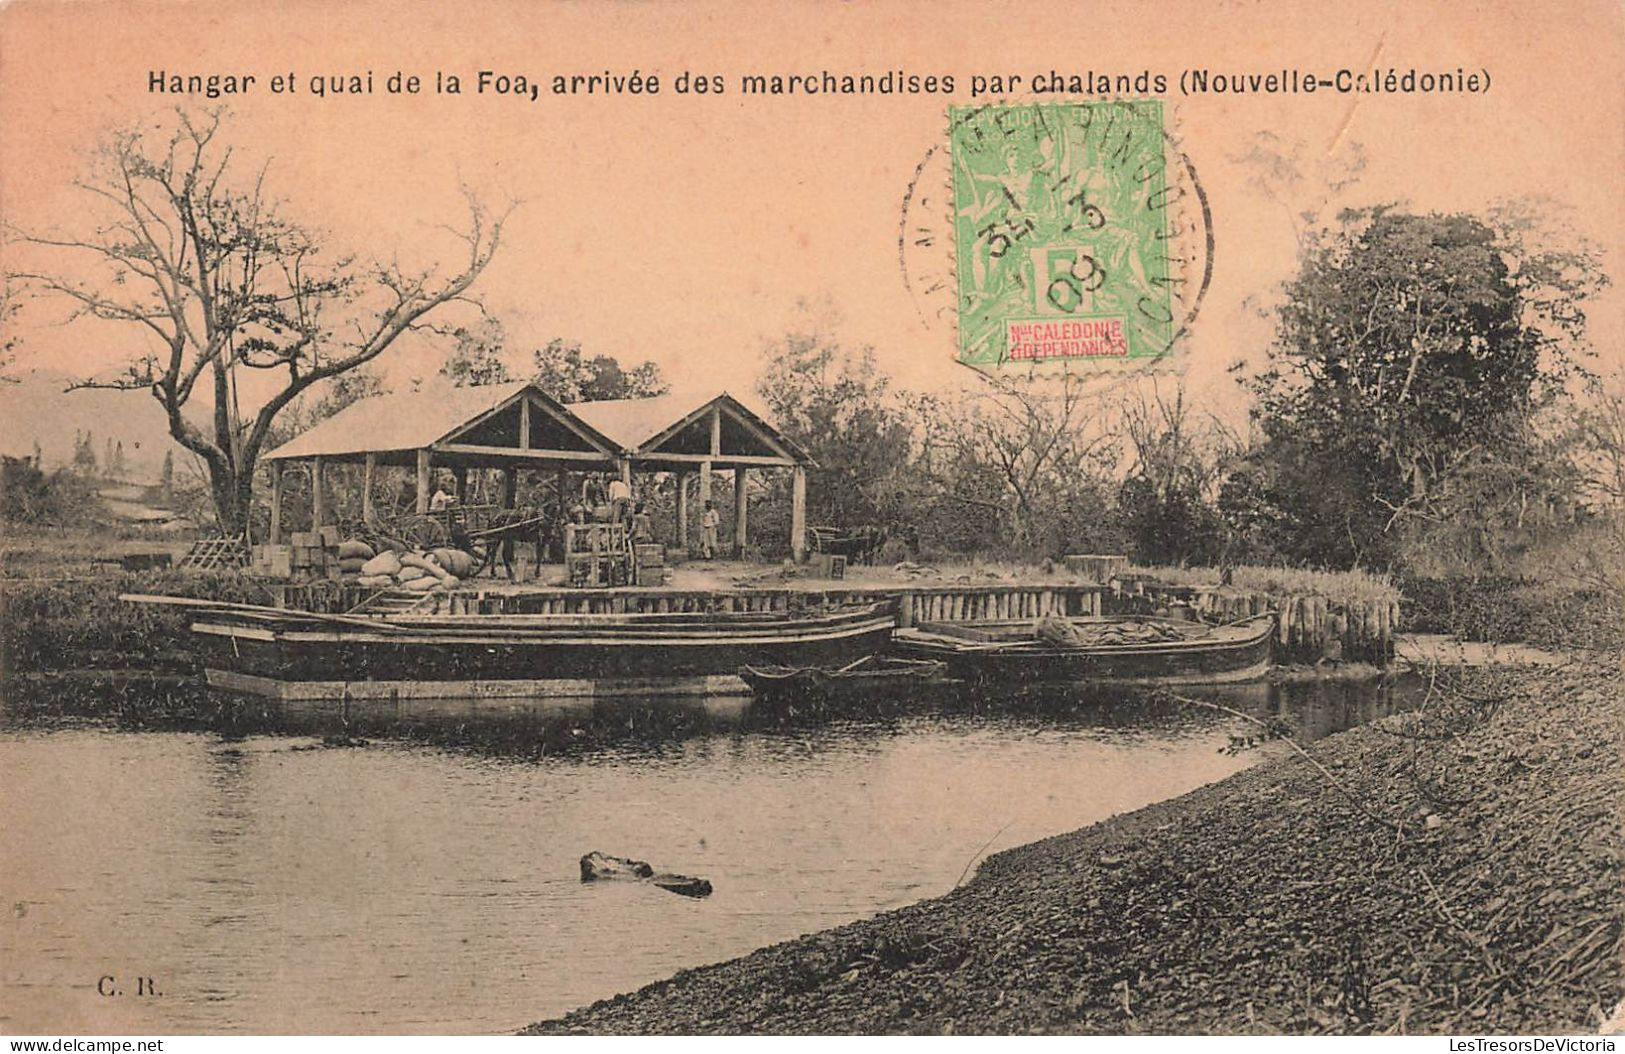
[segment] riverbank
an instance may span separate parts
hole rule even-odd
[[[1441,674],[1439,695],[1424,709],[1337,735],[1307,748],[1322,770],[1294,753],[1169,802],[991,857],[969,884],[944,897],[699,969],[533,1027],[540,1033],[1193,1033],[1447,1033],[1595,1031],[1621,997],[1622,877],[1619,801],[1623,767],[1618,661],[1595,657],[1560,668],[1492,668]],[[712,876],[724,897],[727,876]]]

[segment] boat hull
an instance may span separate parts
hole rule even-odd
[[[1087,682],[1179,685],[1244,682],[1265,676],[1271,665],[1274,619],[1263,615],[1241,632],[1204,639],[1142,644],[1119,644],[1070,647],[1034,642],[977,644],[945,635],[906,630],[894,634],[893,647],[897,653],[916,658],[933,658],[946,662],[950,677],[973,682],[1006,684]]]
[[[805,665],[846,661],[884,648],[895,622],[883,604],[849,611],[800,617],[575,617],[563,616],[345,619],[228,611],[199,612],[192,625],[210,682],[221,687],[284,698],[441,697],[461,695],[625,695],[703,693],[745,690],[735,673],[742,665],[775,663]]]

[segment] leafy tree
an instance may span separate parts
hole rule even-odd
[[[1287,287],[1267,368],[1251,382],[1264,442],[1250,456],[1245,488],[1231,488],[1231,508],[1240,489],[1251,488],[1262,505],[1280,510],[1279,542],[1296,560],[1337,565],[1392,563],[1398,553],[1397,524],[1410,517],[1439,517],[1459,501],[1461,480],[1487,463],[1530,464],[1538,446],[1537,415],[1561,396],[1568,380],[1583,371],[1583,314],[1578,307],[1600,281],[1586,254],[1532,252],[1523,228],[1467,215],[1415,215],[1384,207],[1345,213],[1338,226],[1311,240],[1301,272]]]
[[[791,333],[763,349],[768,365],[757,389],[780,430],[809,453],[817,464],[809,471],[808,522],[844,527],[866,524],[895,524],[902,511],[899,496],[910,450],[908,419],[888,398],[889,380],[877,368],[872,347],[844,348],[820,327]]]
[[[449,333],[454,341],[454,347],[439,372],[459,387],[472,387],[505,383],[514,379],[504,359],[505,335],[504,328],[498,320],[486,316],[478,325],[454,327]]]
[[[1183,385],[1167,396],[1153,379],[1148,395],[1143,389],[1123,401],[1122,426],[1134,459],[1116,498],[1125,528],[1134,542],[1134,559],[1143,564],[1215,564],[1228,556],[1224,524],[1210,498],[1218,483],[1220,454],[1216,448],[1216,430],[1193,421]]]
[[[537,385],[563,403],[659,396],[669,391],[669,385],[654,362],[648,360],[628,370],[614,357],[602,355],[584,359],[580,343],[555,338],[533,353],[532,377]]]
[[[38,519],[47,498],[46,477],[37,466],[26,459],[0,456],[0,517],[12,522],[32,522]]]
[[[493,215],[468,191],[469,225],[456,235],[461,257],[448,275],[434,268],[408,272],[395,264],[365,264],[331,251],[313,230],[294,221],[267,191],[265,167],[240,179],[219,111],[198,118],[181,111],[168,131],[128,128],[112,133],[86,177],[76,182],[87,203],[78,233],[9,232],[41,255],[56,255],[58,263],[10,273],[12,279],[73,304],[75,316],[123,323],[156,339],[160,351],[129,361],[122,375],[82,386],[148,390],[164,410],[171,435],[206,466],[216,515],[227,533],[242,530],[249,510],[256,464],[279,414],[309,388],[374,360],[403,335],[467,294],[496,252],[508,212]],[[281,383],[240,427],[233,422],[234,371],[255,371]],[[183,412],[201,390],[214,407],[210,424],[200,429]]]
[[[77,471],[61,470],[47,475],[27,458],[14,458],[0,456],[0,520],[16,523],[57,526],[82,524],[95,521],[100,506],[90,481]]]

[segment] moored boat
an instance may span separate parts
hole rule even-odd
[[[1163,618],[1088,618],[927,623],[894,632],[892,645],[902,656],[943,661],[951,677],[970,681],[1008,683],[1059,682],[1188,684],[1239,682],[1263,677],[1270,667],[1275,615],[1266,614],[1218,626],[1186,620]]]
[[[560,695],[578,696],[742,693],[746,688],[735,672],[743,665],[838,665],[883,649],[895,623],[889,603],[873,603],[804,611],[573,615],[336,615],[176,598],[130,596],[131,601],[175,603],[193,609],[192,628],[210,685],[285,699]]]
[[[739,675],[758,697],[828,698],[850,696],[877,696],[902,694],[941,679],[946,671],[946,663],[931,659],[915,659],[878,655],[870,655],[841,667],[813,666],[741,666]]]

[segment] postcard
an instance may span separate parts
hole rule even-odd
[[[1625,568],[1624,18],[1618,3],[1000,2],[772,3],[12,0],[0,28],[0,1033],[34,1038],[630,1034],[1565,1035],[1607,1051],[1620,1027],[1619,686]]]

